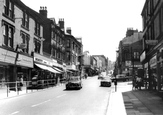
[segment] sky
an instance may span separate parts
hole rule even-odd
[[[118,48],[120,40],[121,40],[125,37],[127,29],[128,28],[138,29],[138,31],[142,31],[142,20],[141,13],[145,3],[145,0],[21,0],[22,2],[32,9],[38,12],[39,12],[40,8],[40,6],[46,6],[47,8],[48,14],[48,18],[55,18],[55,19],[57,23],[60,18],[64,18],[65,26],[65,30],[67,27],[71,27],[72,35],[75,37],[81,37],[82,39],[83,47],[83,51],[89,51],[90,55],[103,55],[109,59],[109,60],[114,61],[116,60],[116,51]]]

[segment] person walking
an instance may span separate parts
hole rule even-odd
[[[142,81],[141,77],[138,76],[136,80],[137,81],[138,89],[141,90],[141,85],[142,85],[141,81]]]

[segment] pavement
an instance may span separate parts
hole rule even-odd
[[[151,91],[147,90],[144,88],[141,89],[143,90],[132,90],[132,83],[130,82],[126,82],[125,85],[121,83],[118,83],[117,87],[117,91],[113,90],[112,91],[110,99],[111,100],[109,103],[108,110],[106,115],[163,115],[163,101],[161,97],[160,97],[156,91]]]
[[[150,91],[145,89],[139,90],[132,90],[132,83],[130,82],[127,82],[123,83],[118,83],[116,91],[114,85],[112,85],[112,88],[109,102],[107,111],[105,115],[163,115],[163,101],[159,95],[154,91]],[[5,87],[0,87],[0,100],[22,95],[30,94],[32,92],[38,92],[36,91],[38,90],[26,90],[26,88],[24,87],[22,87],[22,91],[17,92],[13,91],[11,91],[7,93],[7,88]],[[39,90],[38,91],[42,91],[42,90],[43,89]],[[60,86],[56,86],[54,87],[58,87]],[[45,88],[44,90],[46,90]]]

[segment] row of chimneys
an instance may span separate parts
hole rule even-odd
[[[47,7],[45,6],[46,7],[40,6],[40,8],[39,13],[45,17],[46,19],[47,17]],[[62,18],[60,18],[58,22],[59,25],[62,31],[63,30],[64,32],[64,19]],[[66,30],[67,33],[71,35],[71,28],[69,26]]]

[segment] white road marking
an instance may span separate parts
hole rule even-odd
[[[67,94],[62,94],[64,95],[60,95],[55,98],[59,98],[66,95]]]
[[[19,113],[19,111],[17,111],[12,113],[9,115],[13,115]]]
[[[35,107],[45,103],[51,101],[50,98],[49,100],[36,104],[31,106],[31,107]]]
[[[35,104],[30,107],[35,107],[45,103],[52,100],[50,100],[49,98],[49,100],[36,104]],[[66,95],[67,94],[62,94],[64,95],[60,95],[55,98],[59,98]]]

